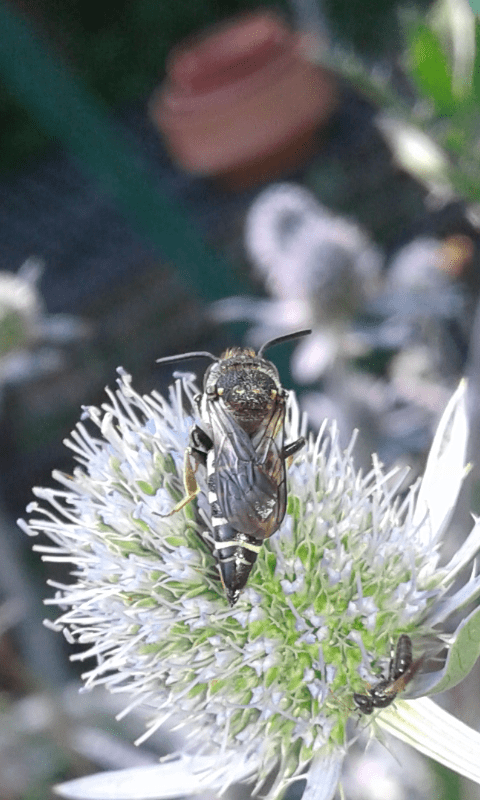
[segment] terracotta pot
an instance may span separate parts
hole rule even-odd
[[[171,155],[184,170],[201,176],[216,176],[233,189],[278,177],[295,169],[312,155],[316,147],[316,132],[330,117],[337,102],[337,83],[332,74],[308,61],[304,54],[306,37],[292,31],[284,22],[271,12],[258,12],[235,18],[205,34],[198,36],[173,50],[167,63],[167,78],[151,98],[149,111],[153,121],[163,134]]]

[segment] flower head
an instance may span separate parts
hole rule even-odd
[[[57,370],[62,363],[61,348],[80,338],[87,337],[89,330],[87,325],[73,316],[62,314],[48,315],[45,311],[43,300],[39,291],[38,285],[43,269],[42,263],[34,258],[29,258],[15,274],[0,271],[0,385],[22,383],[49,372]]]
[[[273,184],[260,192],[249,209],[245,222],[245,248],[257,275],[264,283],[270,296],[269,300],[256,300],[251,297],[232,297],[219,300],[210,307],[212,317],[218,322],[235,319],[247,319],[255,323],[248,335],[254,346],[294,328],[312,327],[313,335],[298,345],[292,358],[291,369],[293,377],[301,383],[313,383],[339,358],[366,352],[363,343],[351,329],[353,317],[378,293],[382,262],[381,253],[357,225],[331,212],[306,188],[294,183]]]
[[[220,583],[212,550],[213,530],[205,476],[198,469],[198,500],[169,517],[163,517],[182,496],[182,464],[193,419],[191,410],[197,389],[192,376],[184,375],[171,389],[168,401],[157,393],[141,396],[133,390],[130,377],[121,371],[117,392],[107,391],[110,400],[100,408],[89,407],[67,443],[80,463],[72,475],[53,473],[61,488],[34,490],[41,503],[31,504],[29,524],[21,523],[29,534],[45,533],[54,544],[36,546],[45,559],[74,564],[71,584],[53,584],[61,614],[54,626],[86,649],[76,658],[96,657],[96,666],[84,675],[87,688],[97,684],[131,695],[129,708],[141,704],[150,708],[151,722],[144,739],[170,716],[185,724],[187,739],[180,772],[184,776],[213,763],[209,784],[221,788],[242,777],[265,789],[270,800],[281,796],[290,781],[308,772],[306,797],[320,781],[315,798],[332,796],[351,736],[347,723],[351,716],[359,717],[351,698],[387,667],[391,643],[407,633],[413,641],[438,640],[438,627],[452,612],[480,594],[480,581],[474,577],[454,595],[446,594],[459,570],[480,548],[478,528],[448,565],[440,569],[438,547],[461,483],[466,435],[458,407],[463,401],[463,390],[454,398],[440,430],[420,493],[414,487],[402,501],[396,497],[403,476],[385,475],[376,460],[369,475],[356,472],[351,448],[341,451],[335,427],[326,425],[294,458],[288,472],[288,510],[281,528],[262,546],[246,589],[231,609]],[[452,664],[427,676],[416,676],[404,693],[436,689],[434,684],[452,682]],[[286,425],[287,442],[298,437],[303,426],[294,397],[290,397]],[[455,441],[445,461],[445,439]],[[433,497],[440,486],[441,494],[433,509]],[[387,712],[374,713],[374,722]]]

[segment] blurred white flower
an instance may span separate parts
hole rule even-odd
[[[275,184],[264,190],[251,205],[245,221],[245,245],[255,269],[274,298],[280,300],[301,300],[309,306],[315,319],[328,321],[350,315],[375,286],[381,265],[380,255],[357,225],[333,214],[315,198],[313,194],[302,186],[293,184]]]
[[[47,315],[37,284],[44,268],[39,260],[32,258],[25,262],[17,273],[0,272],[0,384],[24,382],[50,371],[59,369],[63,363],[60,348],[74,340],[85,336],[88,332],[88,326],[74,317],[66,314]]]
[[[417,237],[401,248],[390,261],[384,280],[382,291],[370,304],[370,311],[376,311],[384,317],[386,321],[380,325],[376,334],[379,343],[386,347],[402,347],[411,342],[415,336],[418,342],[427,324],[441,324],[445,319],[459,318],[464,311],[465,303],[459,288],[455,281],[455,273],[450,270],[452,255],[449,261],[450,239],[443,242],[433,237]],[[398,332],[394,335],[386,333],[388,329]]]
[[[302,382],[314,381],[334,361],[339,349],[355,350],[356,346],[349,336],[348,329],[352,316],[377,289],[382,262],[380,253],[358,226],[332,213],[318,201],[312,193],[300,185],[284,183],[271,186],[260,193],[249,209],[245,224],[245,246],[255,271],[269,292],[271,301],[256,301],[251,298],[230,298],[215,303],[211,310],[217,322],[242,317],[258,323],[249,335],[254,346],[289,331],[304,327],[313,327],[313,336],[297,345],[291,367],[294,378]]]
[[[444,633],[446,620],[480,596],[480,578],[472,574],[465,584],[453,588],[454,581],[480,550],[480,522],[448,564],[440,567],[439,548],[464,477],[467,434],[464,385],[454,394],[440,424],[420,490],[412,488],[402,503],[395,494],[403,476],[385,475],[376,459],[365,477],[355,470],[350,449],[341,451],[335,427],[324,425],[317,439],[311,438],[288,469],[288,511],[280,530],[263,545],[246,589],[231,609],[217,576],[212,548],[212,524],[205,475],[198,469],[200,492],[196,503],[169,517],[161,517],[182,494],[181,466],[193,417],[183,411],[198,390],[190,375],[171,388],[169,401],[156,393],[141,396],[133,390],[130,377],[121,371],[118,389],[100,409],[89,406],[68,443],[80,464],[71,475],[54,473],[61,488],[34,490],[40,501],[29,506],[30,520],[19,524],[29,535],[45,534],[53,543],[35,546],[46,560],[73,564],[71,583],[51,582],[61,613],[54,627],[83,648],[73,659],[95,658],[96,664],[84,674],[86,688],[98,685],[130,696],[126,710],[144,706],[150,710],[151,722],[140,743],[170,717],[186,727],[185,752],[162,764],[83,778],[57,787],[57,793],[70,798],[158,798],[221,790],[238,781],[249,781],[270,800],[280,798],[292,780],[306,779],[304,800],[333,798],[353,735],[348,720],[359,715],[351,699],[388,664],[391,643],[408,633],[419,655],[438,644],[448,647],[448,656],[407,685],[404,697],[431,693],[455,685],[470,670],[480,651],[479,610],[465,617],[451,636]],[[381,725],[480,783],[480,737],[426,699],[399,701],[361,720],[375,732]],[[301,425],[295,398],[289,398],[286,440],[298,438]]]

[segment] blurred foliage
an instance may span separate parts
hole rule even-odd
[[[115,4],[85,0],[35,0],[27,4],[29,13],[47,33],[54,45],[79,73],[87,86],[112,106],[147,96],[162,76],[166,57],[171,47],[185,37],[204,27],[237,13],[264,5],[277,8],[287,15],[296,7],[285,0],[261,3],[256,0],[178,0],[174,3],[163,0],[120,0]],[[405,39],[398,12],[399,4],[394,0],[324,0],[321,4],[335,40],[342,42],[369,59],[382,58],[390,61],[405,49]],[[459,114],[458,96],[452,96],[451,68],[443,46],[437,35],[424,20],[430,0],[417,0],[411,7],[422,20],[410,31],[407,48],[415,81],[420,92],[430,98],[439,113]],[[16,99],[5,89],[0,80],[0,114],[5,123],[0,130],[0,168],[14,167],[45,146],[47,138]],[[480,71],[478,68],[473,87],[477,103],[480,91]]]
[[[411,71],[421,95],[428,98],[432,102],[437,113],[449,115],[455,112],[456,100],[452,91],[452,76],[447,57],[436,34],[425,24],[421,23],[416,26],[410,39],[409,48]]]
[[[429,767],[436,779],[435,785],[438,791],[437,800],[455,800],[464,797],[463,787],[465,784],[465,779],[462,779],[457,773],[432,759],[428,759],[428,763]]]
[[[183,0],[173,3],[166,0],[120,0],[115,4],[85,0],[36,0],[28,5],[29,11],[38,21],[37,26],[46,30],[54,46],[79,74],[87,87],[112,106],[144,97],[150,93],[163,75],[166,56],[173,45],[202,28],[227,17],[259,6],[258,0]],[[14,168],[46,146],[49,139],[32,119],[17,99],[10,94],[0,79],[0,115],[4,123],[0,129],[0,169]],[[273,6],[287,12],[286,0],[277,0]]]
[[[384,53],[374,62],[367,56],[367,45],[354,53],[341,44],[320,59],[348,79],[355,88],[398,123],[398,136],[387,137],[400,166],[430,188],[434,185],[453,188],[467,200],[476,201],[480,200],[480,163],[478,157],[480,130],[480,18],[475,16],[467,0],[438,0],[425,11],[397,6],[397,19],[400,25],[402,47],[398,52],[392,51],[387,59]],[[414,159],[406,158],[409,149]],[[445,156],[437,148],[438,144],[445,152]],[[397,149],[394,139],[401,140]],[[417,158],[418,170],[412,163]],[[426,171],[432,180],[425,180]],[[421,133],[427,138],[420,142]]]
[[[480,200],[480,167],[478,157],[478,142],[480,130],[480,21],[473,13],[465,0],[455,3],[450,0],[440,0],[425,18],[407,25],[407,45],[405,59],[406,70],[410,75],[422,102],[412,121],[417,124],[448,152],[451,165],[448,176],[454,187],[469,200],[476,201]]]
[[[196,0],[178,0],[174,3],[163,0],[123,0],[114,4],[94,3],[89,0],[71,0],[65,3],[57,1],[48,4],[47,12],[60,41],[88,84],[106,100],[113,103],[139,97],[152,90],[164,70],[165,59],[170,48],[180,40],[202,28],[229,16],[258,6],[258,0],[204,0],[201,4]]]
[[[0,115],[2,122],[0,129],[0,169],[12,167],[23,163],[47,146],[50,141],[48,136],[37,127],[21,104],[15,99],[0,80]]]
[[[400,50],[402,46],[402,33],[397,13],[399,4],[396,0],[323,0],[322,4],[329,22],[333,35],[342,42],[350,44],[357,52],[369,57],[390,57]],[[415,4],[417,8],[427,8],[431,0],[418,0]]]

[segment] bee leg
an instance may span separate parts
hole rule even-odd
[[[285,445],[283,449],[282,456],[284,460],[296,454],[304,446],[306,441],[304,437],[301,437],[295,441]]]
[[[213,444],[209,436],[198,426],[194,426],[190,433],[190,445],[186,448],[184,460],[184,468],[183,472],[185,495],[174,507],[168,514],[160,516],[166,517],[170,516],[179,511],[187,505],[196,497],[200,490],[195,477],[199,464],[206,465],[206,457]]]
[[[185,496],[177,503],[171,511],[166,514],[158,515],[162,517],[168,517],[178,512],[194,499],[199,492],[200,488],[197,483],[195,476],[200,461],[191,447],[188,447],[185,452],[183,477],[184,479]],[[192,458],[194,462],[194,466],[192,468]]]

